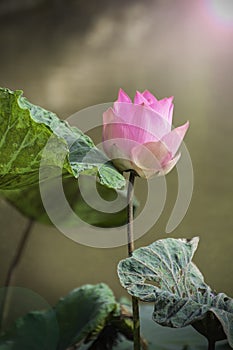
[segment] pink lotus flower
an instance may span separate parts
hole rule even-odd
[[[113,108],[109,108],[103,115],[103,145],[105,152],[119,170],[124,171],[134,170],[140,177],[148,178],[154,175],[165,175],[175,166],[181,154],[177,152],[189,126],[188,122],[181,126],[171,130],[172,125],[173,107],[173,97],[165,98],[159,101],[147,90],[142,93],[137,91],[133,103],[128,95],[120,88],[117,101],[114,104]]]

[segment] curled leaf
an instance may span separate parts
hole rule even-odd
[[[153,320],[161,325],[177,328],[192,325],[201,333],[206,336],[208,340],[215,341],[227,338],[230,345],[233,347],[233,300],[222,293],[216,295],[204,281],[202,274],[192,261],[193,256],[197,248],[199,238],[196,237],[190,240],[184,239],[174,239],[170,238],[157,241],[146,247],[140,248],[134,251],[132,257],[126,259],[121,261],[118,266],[118,273],[122,286],[132,295],[138,297],[141,301],[154,302],[154,307]]]

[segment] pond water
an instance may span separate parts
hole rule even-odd
[[[30,101],[55,112],[62,118],[66,118],[71,114],[85,107],[100,103],[114,101],[121,86],[132,96],[136,90],[148,89],[158,97],[175,95],[174,125],[180,125],[189,120],[190,126],[185,142],[192,160],[194,175],[194,191],[188,211],[180,225],[170,234],[164,232],[177,195],[177,176],[175,170],[166,177],[168,192],[165,207],[159,219],[149,231],[135,243],[137,247],[148,244],[159,238],[200,236],[200,244],[195,260],[210,285],[218,291],[223,291],[233,296],[233,266],[232,261],[233,239],[232,229],[233,225],[233,190],[232,186],[233,172],[232,152],[233,142],[233,100],[232,96],[233,86],[232,64],[233,60],[233,23],[226,23],[202,1],[165,1],[132,1],[115,3],[104,1],[101,5],[94,2],[89,5],[83,1],[72,1],[65,7],[60,1],[60,8],[43,6],[39,9],[14,13],[0,17],[0,85],[14,89],[22,89]],[[126,247],[100,249],[83,246],[70,240],[53,228],[37,224],[34,228],[15,279],[15,285],[32,289],[51,303],[71,289],[85,283],[95,283],[103,281],[110,285],[119,297],[123,292],[116,275],[117,262],[126,255]],[[0,255],[2,272],[0,277],[3,284],[7,269],[26,221],[6,203],[1,202],[1,240]],[[146,181],[138,180],[136,190],[138,198],[145,202]],[[155,209],[151,207],[151,216]],[[99,140],[99,135],[93,135]]]

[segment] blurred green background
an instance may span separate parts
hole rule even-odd
[[[185,140],[193,163],[195,180],[192,201],[186,216],[176,230],[168,235],[164,233],[177,193],[177,176],[175,170],[167,176],[168,195],[165,208],[159,220],[149,232],[136,242],[136,247],[148,244],[159,238],[200,236],[201,240],[195,261],[203,273],[207,282],[218,291],[223,291],[233,297],[233,268],[232,259],[233,237],[232,231],[233,221],[232,209],[233,193],[232,183],[233,175],[232,149],[233,145],[233,76],[232,72],[233,52],[233,9],[227,6],[227,1],[196,0],[112,1],[57,0],[50,1],[34,0],[0,0],[0,85],[12,89],[22,89],[29,100],[57,113],[62,118],[66,118],[71,114],[85,107],[115,100],[120,86],[132,97],[136,90],[148,89],[159,98],[175,95],[174,125],[178,126],[189,120],[191,126]],[[116,270],[117,262],[126,256],[127,248],[100,249],[83,246],[70,240],[53,228],[35,224],[14,282],[15,286],[29,288],[51,303],[72,289],[85,283],[106,282],[120,297],[124,292],[118,281]],[[27,221],[8,204],[0,200],[0,225],[1,229],[0,262],[1,270],[0,279],[2,287],[8,267]],[[136,195],[144,201],[146,181],[137,179]]]

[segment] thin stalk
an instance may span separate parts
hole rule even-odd
[[[133,204],[134,190],[135,174],[131,170],[129,178],[129,182],[127,195],[128,211],[127,209],[128,217],[127,231],[128,239],[128,256],[131,257],[134,250],[134,245],[133,224]],[[139,306],[138,300],[137,298],[133,296],[132,299],[133,322],[134,328],[133,341],[134,339],[134,350],[139,350],[141,349],[141,345],[140,340],[141,342],[140,333],[140,327]]]
[[[208,339],[208,350],[215,350],[215,341],[210,339]]]
[[[4,290],[0,309],[1,313],[0,314],[0,331],[2,331],[7,312],[8,307],[9,295],[9,288],[12,284],[15,274],[15,272],[20,262],[22,256],[32,228],[34,221],[35,220],[29,220],[29,221],[23,233],[20,241],[17,247],[17,249],[12,261],[10,264],[5,281],[4,286]]]

